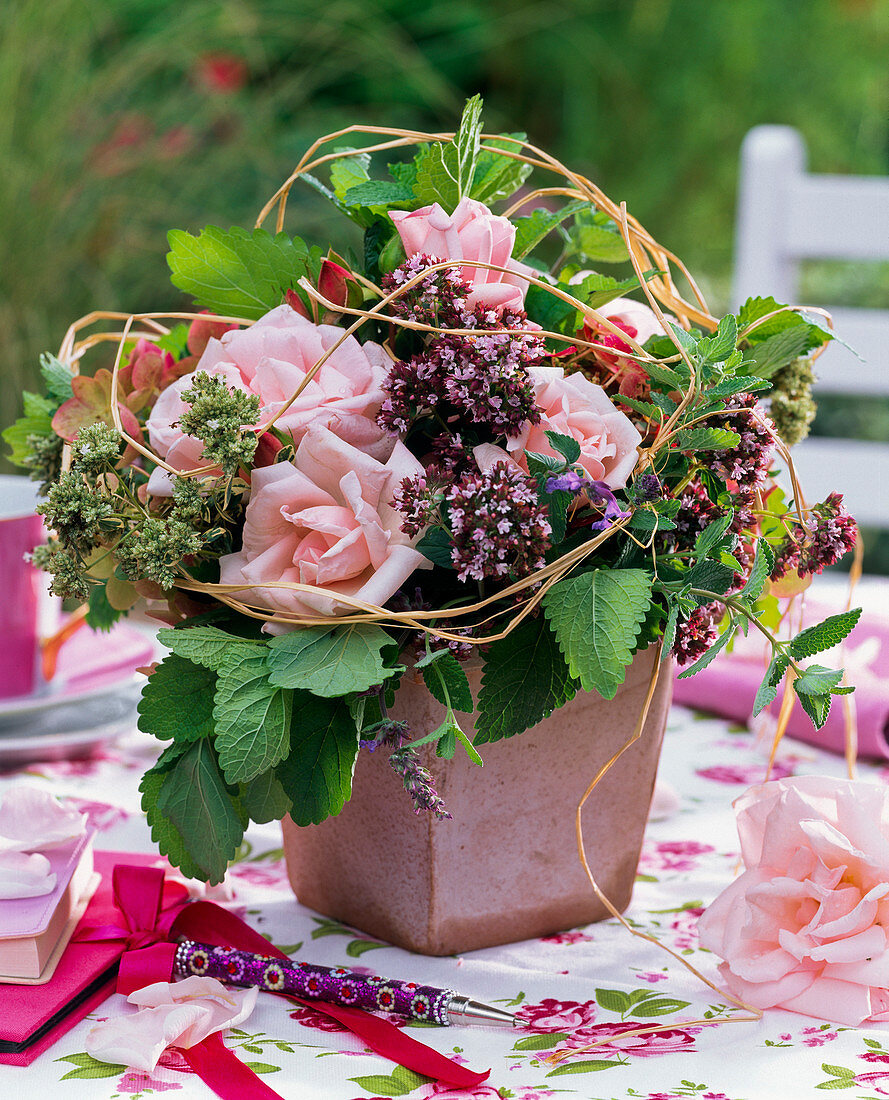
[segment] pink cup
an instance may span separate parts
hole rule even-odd
[[[42,518],[34,512],[38,501],[36,485],[25,477],[0,475],[0,699],[31,694],[43,687],[41,668],[41,636],[49,634],[56,628],[51,619],[58,617],[58,602],[48,595],[49,576],[31,564],[29,554],[46,539]]]

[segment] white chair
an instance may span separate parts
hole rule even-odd
[[[798,303],[798,276],[801,259],[889,260],[889,178],[809,174],[806,170],[806,147],[800,134],[790,127],[769,125],[752,128],[743,141],[735,247],[733,298],[735,308],[751,296],[773,295],[779,302]],[[793,453],[809,503],[821,500],[833,489],[843,492],[848,509],[863,526],[889,528],[889,441],[878,442],[812,437],[796,447]],[[854,395],[864,401],[873,396],[889,396],[889,310],[831,309],[830,303],[816,303],[831,311],[837,335],[858,354],[834,341],[814,365],[818,378],[815,395],[834,394]]]

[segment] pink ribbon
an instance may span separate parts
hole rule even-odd
[[[126,923],[126,928],[108,925],[86,929],[77,937],[86,940],[125,940],[127,947],[120,964],[116,991],[126,995],[149,984],[172,979],[176,939],[181,936],[220,946],[230,947],[283,959],[289,958],[243,921],[217,904],[203,900],[186,905],[187,888],[176,882],[165,883],[162,870],[118,864],[113,871],[114,900]],[[386,1020],[358,1009],[315,1001],[308,1002],[288,994],[274,994],[327,1015],[357,1035],[373,1051],[413,1071],[456,1088],[471,1088],[483,1083],[490,1074],[471,1071],[401,1031]],[[226,1047],[217,1033],[182,1053],[194,1070],[222,1100],[271,1100],[279,1095],[261,1080]]]

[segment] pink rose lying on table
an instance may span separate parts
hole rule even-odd
[[[750,789],[735,802],[745,870],[708,908],[698,922],[700,944],[725,960],[719,969],[731,993],[759,1008],[779,1007],[853,1026],[889,1019],[889,790],[869,783],[810,776],[767,783]]]
[[[390,216],[398,231],[408,257],[422,253],[442,260],[449,259],[461,261],[460,276],[472,284],[472,291],[467,300],[470,309],[479,304],[488,308],[522,310],[529,283],[520,275],[527,274],[536,277],[536,272],[526,265],[511,259],[516,230],[508,218],[495,215],[481,202],[464,197],[450,216],[438,203],[412,211],[390,211]],[[465,261],[480,261],[508,269],[507,273],[473,266]]]
[[[220,558],[221,584],[245,584],[251,587],[234,595],[245,602],[306,617],[346,614],[351,608],[335,598],[340,594],[380,606],[396,592],[415,569],[432,567],[401,529],[403,517],[392,505],[394,491],[402,479],[425,473],[422,466],[398,440],[385,464],[349,444],[322,425],[313,425],[304,435],[292,463],[281,463],[253,471],[251,498],[246,512],[242,551]],[[325,589],[324,594],[261,586],[269,582],[295,582]]]
[[[582,467],[593,481],[603,481],[610,489],[623,488],[635,465],[641,435],[626,415],[615,406],[603,389],[578,372],[565,377],[562,367],[532,367],[529,372],[534,385],[536,402],[543,414],[538,424],[527,424],[519,436],[508,440],[507,448],[523,466],[524,458],[519,452],[529,451],[559,457],[544,433],[552,431],[572,437],[580,444],[581,454],[577,464]]]
[[[228,385],[259,396],[261,406],[261,424],[271,420],[298,388],[317,360],[343,336],[343,330],[334,326],[313,324],[285,304],[274,309],[247,329],[228,332],[219,339],[210,338],[195,370],[223,376]],[[375,420],[383,399],[382,384],[391,362],[381,346],[371,342],[362,345],[351,335],[331,354],[292,405],[274,423],[298,444],[311,422],[333,427],[340,437],[374,454],[386,453],[388,442]],[[202,443],[179,429],[178,420],[187,407],[180,395],[192,385],[193,374],[187,375],[162,392],[146,424],[154,451],[176,469],[194,469],[202,464]],[[170,495],[172,483],[160,467],[152,475],[148,490],[155,495]]]

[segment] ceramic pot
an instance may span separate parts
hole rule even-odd
[[[453,818],[445,821],[417,815],[383,751],[359,753],[351,798],[340,815],[304,829],[284,820],[284,844],[291,884],[301,904],[397,945],[430,956],[450,954],[551,934],[608,916],[590,886],[577,855],[574,820],[577,804],[600,766],[630,738],[644,703],[654,663],[654,649],[636,656],[616,697],[608,702],[595,693],[581,693],[538,725],[516,737],[480,747],[484,768],[472,765],[459,746],[452,761],[437,760],[430,744],[419,749]],[[670,665],[662,667],[642,737],[609,770],[584,807],[583,832],[587,856],[601,888],[620,911],[629,905],[673,687]],[[399,689],[391,716],[408,721],[414,731],[432,730],[444,719],[444,709],[428,694],[418,674],[407,673]],[[480,665],[466,668],[475,695],[479,689]],[[471,722],[462,725],[471,737]]]

